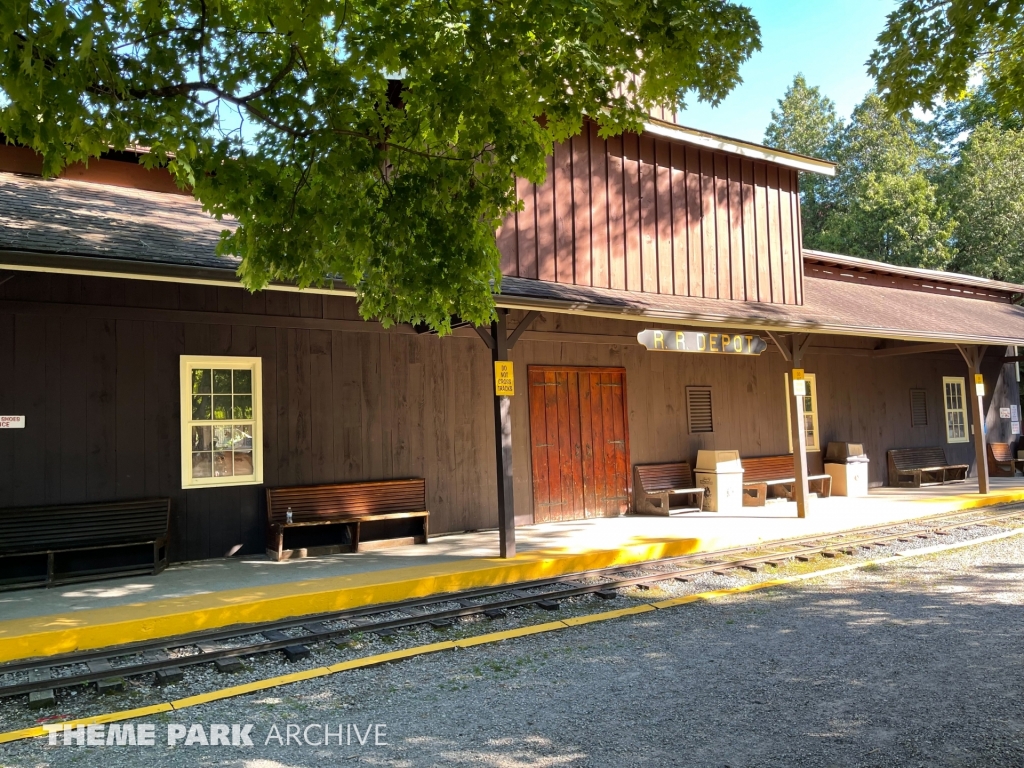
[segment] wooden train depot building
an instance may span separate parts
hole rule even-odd
[[[0,580],[60,579],[61,562],[74,571],[76,555],[53,554],[69,529],[99,551],[105,530],[130,527],[132,502],[162,500],[167,540],[132,550],[143,570],[155,546],[170,563],[266,552],[330,544],[343,551],[461,531],[499,528],[503,555],[514,553],[516,527],[643,512],[635,467],[656,464],[694,467],[702,451],[734,451],[754,478],[760,457],[785,457],[772,472],[786,471],[789,493],[793,515],[813,514],[829,442],[861,444],[871,487],[923,480],[890,463],[890,450],[923,448],[908,459],[961,467],[987,491],[989,470],[1014,472],[1021,421],[1016,344],[1024,345],[1024,286],[804,250],[800,234],[799,174],[835,172],[829,163],[702,133],[653,118],[643,134],[601,140],[594,127],[555,149],[545,184],[518,186],[525,206],[497,232],[504,277],[497,295],[498,318],[491,328],[458,327],[448,338],[361,320],[352,290],[342,284],[304,292],[283,284],[250,294],[236,281],[236,262],[214,255],[219,232],[231,222],[216,222],[158,171],[145,171],[131,154],[112,156],[44,181],[37,156],[19,147],[0,147],[0,419],[0,537],[12,530],[0,547]],[[307,505],[328,505],[311,486],[359,484],[340,491],[351,514],[329,531],[300,530]],[[268,504],[268,489],[304,489],[299,493]],[[29,527],[50,520],[34,546]],[[83,569],[103,570],[95,555]],[[30,558],[45,550],[50,564]]]

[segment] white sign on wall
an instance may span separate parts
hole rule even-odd
[[[1011,419],[1014,421],[1019,421],[1018,406],[1016,405],[1011,405],[1010,407],[1011,415]]]
[[[0,416],[0,429],[8,429],[25,428],[25,417],[22,415],[11,415],[7,416]]]
[[[1011,419],[1011,412],[1010,408],[1006,407],[999,407],[999,415],[1001,419]]]
[[[1020,430],[1020,423],[1014,420],[1011,424],[1011,435],[1020,435],[1021,431]]]

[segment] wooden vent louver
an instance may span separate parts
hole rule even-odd
[[[690,434],[701,433],[709,433],[714,432],[711,387],[686,387],[687,416]]]
[[[927,415],[927,409],[926,390],[922,389],[910,389],[911,403],[911,423],[912,427],[927,426],[928,422]]]

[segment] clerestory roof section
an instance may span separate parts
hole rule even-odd
[[[921,341],[1024,345],[1024,308],[1007,300],[980,300],[976,293],[993,292],[1021,295],[1024,286],[927,270],[913,270],[912,278],[968,287],[970,291],[908,290],[896,282],[822,278],[809,271],[805,277],[803,306],[699,298],[588,287],[505,276],[496,302],[501,306],[620,318],[643,319],[677,325],[838,334]],[[0,173],[0,269],[21,269],[237,286],[237,261],[216,256],[215,248],[221,231],[237,226],[232,220],[217,221],[190,197],[126,188]],[[833,262],[888,274],[907,269],[829,254]],[[352,295],[352,289],[339,284],[321,291]],[[294,286],[280,285],[273,289],[296,290]],[[809,253],[804,260],[822,257]]]

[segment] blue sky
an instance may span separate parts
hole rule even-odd
[[[743,81],[717,108],[691,101],[679,117],[679,122],[690,127],[760,143],[774,108],[797,72],[803,72],[809,84],[820,86],[823,93],[835,101],[840,114],[846,117],[874,84],[866,71],[865,63],[874,47],[876,37],[884,27],[886,15],[897,7],[896,0],[739,0],[751,9],[762,28],[762,51],[754,55],[741,69]]]

